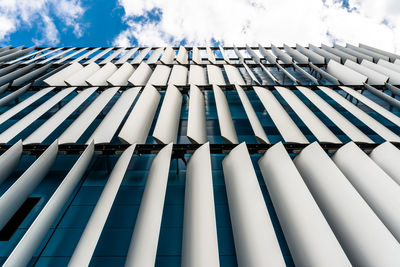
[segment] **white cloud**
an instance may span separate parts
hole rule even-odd
[[[73,29],[73,33],[78,37],[82,36],[82,28],[79,22],[79,20],[85,11],[81,4],[80,0],[0,0],[0,42],[4,42],[8,41],[11,34],[24,27],[31,28],[35,25],[38,25],[40,32],[40,38],[31,40],[38,45],[46,44],[49,45],[56,45],[60,42],[59,37],[59,31],[54,23],[53,14],[61,20],[65,26]]]
[[[128,28],[121,32],[114,41],[114,45],[130,45],[135,39],[141,45],[163,45],[167,43],[177,45],[183,40],[188,44],[194,44],[198,45],[211,44],[212,39],[222,42],[228,45],[234,44],[241,45],[247,43],[253,45],[260,43],[266,45],[270,43],[279,44],[286,43],[292,45],[296,43],[305,44],[312,43],[316,44],[338,42],[365,43],[393,51],[400,51],[400,3],[396,0],[349,0],[349,10],[343,8],[341,0],[195,0],[119,0],[119,4],[124,8],[125,14],[123,20]],[[160,13],[160,20],[149,24],[149,15],[155,10]]]

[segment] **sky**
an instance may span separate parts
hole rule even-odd
[[[139,46],[190,45],[254,45],[261,44],[265,46],[270,44],[281,45],[285,43],[292,46],[298,43],[303,45],[324,43],[329,45],[350,43],[357,45],[363,43],[393,52],[400,53],[400,0],[395,0],[0,0],[0,45],[51,46]]]

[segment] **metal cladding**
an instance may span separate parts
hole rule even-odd
[[[242,46],[80,47],[0,47],[0,265],[7,266],[234,266],[245,267],[276,266],[331,267],[345,266],[390,267],[400,266],[400,74],[400,55],[366,45],[280,45],[247,44]]]

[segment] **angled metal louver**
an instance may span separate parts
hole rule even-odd
[[[0,185],[12,174],[19,164],[23,149],[21,140],[17,142],[0,156]]]
[[[207,65],[207,71],[209,84],[214,85],[212,84],[219,85],[226,85],[221,68],[219,66],[213,65]]]
[[[86,83],[91,86],[104,86],[108,84],[107,81],[107,79],[111,77],[113,73],[115,73],[118,69],[113,63],[109,62],[90,76],[90,77],[86,79]]]
[[[152,70],[147,63],[142,62],[128,79],[128,82],[133,85],[138,86],[142,86],[146,85],[152,73]]]
[[[212,172],[209,143],[207,142],[195,151],[191,157],[187,165],[185,192],[183,232],[182,245],[182,267],[200,267],[204,266],[219,267],[219,259],[216,220],[214,201]]]
[[[367,84],[365,84],[365,88],[370,92],[376,96],[387,102],[390,105],[394,107],[400,108],[400,101],[389,95]]]
[[[268,113],[280,133],[285,141],[285,142],[304,143],[309,143],[307,139],[288,114],[270,90],[260,87],[255,86],[254,90],[261,101],[264,107]]]
[[[52,54],[52,56],[44,60],[37,62],[40,64],[45,64],[49,62],[58,58],[61,58],[66,54],[74,50],[76,48],[70,48],[65,50],[58,52],[60,53]]]
[[[107,78],[106,82],[111,85],[114,86],[124,86],[128,84],[128,80],[134,72],[135,71],[134,67],[130,64],[126,62],[116,70],[111,76]]]
[[[235,84],[235,88],[237,92],[244,109],[247,117],[251,125],[253,131],[257,139],[260,143],[265,143],[269,144],[270,143],[268,138],[251,104],[245,92],[239,85]]]
[[[369,61],[363,60],[361,64],[362,65],[373,70],[378,72],[389,77],[389,83],[394,84],[400,84],[400,73],[397,72],[393,70],[379,64],[375,64],[375,63]]]
[[[252,47],[249,47],[246,43],[246,51],[251,55],[252,59],[255,63],[261,63],[260,58],[251,48]]]
[[[85,150],[68,173],[34,221],[7,259],[3,266],[23,266],[27,265],[53,223],[82,177],[88,167],[94,153],[94,145],[92,142]]]
[[[114,49],[111,47],[109,48],[107,48],[103,50],[99,53],[94,56],[88,60],[82,63],[83,64],[85,65],[96,62],[99,59],[106,54],[112,50]]]
[[[70,260],[68,266],[88,266],[93,254],[99,239],[116,196],[134,152],[136,144],[133,144],[122,153],[114,167],[106,184],[85,228]]]
[[[391,63],[385,60],[380,59],[377,63],[377,64],[385,67],[386,68],[390,69],[399,73],[400,75],[400,65]]]
[[[279,60],[286,64],[291,64],[293,63],[293,59],[286,53],[282,51],[277,47],[271,44],[271,50]]]
[[[145,48],[139,51],[137,56],[129,63],[133,64],[138,64],[142,63],[143,60],[146,56],[151,50],[151,48]]]
[[[370,138],[349,121],[340,113],[330,105],[317,94],[309,88],[299,86],[297,89],[305,96],[324,114],[340,129],[353,141],[355,142],[374,143]]]
[[[276,89],[279,93],[285,100],[293,110],[305,124],[307,127],[320,142],[341,143],[341,142],[336,136],[306,105],[290,90],[286,88],[277,86]]]
[[[74,51],[74,52],[67,55],[68,56],[63,57],[59,60],[54,63],[59,64],[60,64],[70,58],[78,54],[83,52],[84,51],[88,49],[88,47],[85,47],[80,49],[76,51]]]
[[[383,138],[388,141],[400,142],[400,137],[381,124],[373,118],[353,104],[340,95],[332,89],[325,87],[321,86],[318,88],[331,98],[353,115],[366,125]]]
[[[309,45],[309,49],[314,52],[325,58],[326,62],[330,62],[328,61],[333,60],[339,63],[341,63],[341,58],[338,56],[320,48],[314,45],[310,44]]]
[[[208,84],[206,74],[205,68],[201,66],[197,65],[190,65],[188,83],[191,85],[206,85]]]
[[[10,141],[30,125],[39,118],[73,91],[77,88],[71,87],[62,90],[53,96],[45,102],[24,117],[18,121],[6,130],[0,134],[0,143],[7,143]]]
[[[72,64],[63,69],[42,81],[49,86],[66,86],[66,84],[64,80],[74,74],[83,69],[82,65],[78,63],[72,63]]]
[[[390,61],[394,62],[396,59],[400,59],[400,56],[393,53],[392,53],[379,49],[373,47],[360,43],[359,46],[361,48],[363,48],[374,52],[379,54],[384,55],[390,58]]]
[[[81,136],[107,104],[117,92],[119,89],[119,87],[113,87],[102,92],[79,116],[59,137],[59,143],[61,144],[74,143],[78,141]]]
[[[37,64],[31,64],[20,68],[19,68],[15,70],[0,77],[0,85],[3,85],[7,83],[12,81],[12,80],[16,79],[22,75],[23,75],[31,71],[36,65]]]
[[[332,75],[338,79],[341,82],[346,85],[361,85],[367,82],[368,78],[367,76],[363,75],[356,71],[344,65],[342,65],[334,61],[330,61],[328,64],[326,69],[328,73]]]
[[[198,144],[203,144],[207,142],[206,122],[205,109],[204,97],[202,92],[197,86],[192,84],[190,87],[189,102],[189,106],[187,128],[187,136],[189,140],[193,143]]]
[[[230,84],[246,85],[246,83],[241,75],[239,69],[234,66],[225,64],[224,67],[225,72],[228,78]]]
[[[177,62],[181,64],[188,64],[188,52],[185,47],[181,46],[180,45],[177,56],[176,57]]]
[[[160,59],[161,62],[165,64],[173,64],[174,62],[175,56],[175,52],[173,48],[169,46],[164,50],[164,51]]]
[[[46,121],[38,128],[25,139],[23,141],[24,144],[40,144],[61,124],[91,95],[96,91],[97,87],[92,87],[94,88],[89,88],[82,91],[64,106],[56,113],[50,118]]]
[[[138,49],[139,48],[131,48],[131,49],[121,56],[115,63],[116,64],[122,64],[126,62],[130,59],[133,54],[135,54]]]
[[[165,65],[157,65],[152,74],[147,82],[147,84],[149,84],[157,86],[162,86],[166,85],[171,71],[171,68]]]
[[[86,66],[81,70],[78,71],[72,75],[66,78],[64,81],[68,86],[86,86],[88,85],[86,81],[86,80],[99,70],[100,70],[100,66],[95,63],[91,63]]]
[[[258,45],[259,51],[264,58],[269,62],[267,63],[274,64],[277,62],[277,57],[271,53],[271,52],[267,50],[262,46],[260,44]]]
[[[164,50],[164,48],[160,47],[162,48],[158,48],[154,50],[153,50],[149,57],[146,61],[147,64],[153,64],[157,63],[160,57]]]
[[[131,88],[124,91],[116,102],[111,109],[104,118],[88,140],[87,143],[88,145],[93,139],[95,144],[107,143],[111,142],[112,139],[117,131],[117,130],[133,103],[136,97],[140,90],[140,87],[134,87],[136,88]]]
[[[343,52],[353,56],[357,57],[357,63],[361,63],[363,59],[371,61],[373,61],[373,57],[370,56],[359,52],[355,50],[341,46],[337,44],[335,44],[334,47],[339,50],[343,51]],[[348,62],[347,60],[346,63]],[[352,62],[354,62],[353,60]]]
[[[100,47],[96,47],[98,48],[94,48],[84,54],[73,60],[72,59],[72,63],[76,62],[80,62],[81,60],[86,59],[92,54],[100,49]]]
[[[13,64],[24,59],[31,57],[33,57],[33,59],[38,58],[39,56],[38,54],[42,53],[50,49],[51,48],[42,48],[44,49],[37,50],[37,51],[23,56],[11,61],[7,62],[7,64]],[[24,61],[25,65],[27,62],[28,61]],[[60,47],[59,49],[61,49]]]
[[[300,64],[307,64],[309,62],[308,57],[302,54],[298,51],[292,48],[285,44],[284,45],[284,49],[294,60],[295,61]]]
[[[368,84],[375,85],[384,85],[389,79],[389,77],[383,74],[359,64],[356,63],[352,61],[347,61],[344,65],[359,73],[364,75],[368,77]]]
[[[16,79],[12,82],[12,86],[20,86],[25,84],[29,82],[40,75],[47,71],[52,65],[52,63],[48,64],[47,64],[39,68],[29,72],[23,75]]]
[[[225,51],[222,46],[219,46],[219,49],[222,55],[225,62],[229,64],[230,64],[230,60],[228,56],[227,56]]]
[[[31,84],[29,84],[17,90],[12,92],[9,94],[5,96],[0,99],[0,107],[6,105],[10,102],[16,99],[21,95],[23,94],[29,89],[30,85]],[[3,113],[0,117],[0,119],[2,115],[3,115]]]
[[[206,48],[207,54],[207,56],[209,63],[214,64],[218,63],[216,61],[216,59],[213,51],[208,45]]]
[[[47,174],[52,166],[56,158],[58,150],[58,144],[57,140],[51,144],[30,167],[16,180],[0,198],[0,209],[1,213],[0,220],[0,230],[4,227],[10,219],[21,206],[37,186],[43,179]]]
[[[355,266],[396,266],[400,264],[400,245],[397,241],[352,185],[317,142],[314,142],[301,151],[301,153],[294,159],[294,163],[336,236],[350,261]]]
[[[378,62],[381,59],[388,61],[389,61],[389,57],[364,48],[355,46],[347,43],[346,46],[346,47],[359,52],[370,56],[373,57],[374,62]]]
[[[315,64],[325,64],[328,60],[324,57],[316,53],[310,49],[306,49],[306,48],[298,44],[296,44],[296,50],[307,57],[308,57],[309,61]]]
[[[352,266],[329,225],[313,197],[284,147],[282,143],[278,143],[273,146],[262,156],[258,162],[261,171],[270,196],[281,225],[295,264],[301,267],[338,266]]]
[[[233,47],[235,53],[239,60],[240,65],[241,64],[245,62],[245,60],[243,56],[239,50],[234,44]]]
[[[400,188],[396,182],[388,175],[353,142],[350,142],[338,149],[332,157],[332,159],[341,171],[351,183],[375,213],[399,242],[400,239],[400,214],[398,211],[398,207],[400,203]]]
[[[284,260],[281,252],[263,196],[245,143],[241,143],[232,150],[225,158],[222,162],[230,215],[237,259],[239,266],[255,267],[264,266],[285,266]]]
[[[228,102],[224,93],[219,86],[213,84],[213,91],[216,104],[217,113],[221,136],[227,143],[238,144],[238,139],[232,118]]]
[[[200,51],[197,47],[193,47],[192,50],[192,56],[191,58],[194,63],[198,64],[202,64],[202,57]]]
[[[386,142],[373,149],[369,156],[372,160],[392,178],[396,183],[400,185],[400,165],[398,164],[398,160],[400,156],[400,150],[389,142]]]
[[[160,151],[153,160],[148,174],[145,188],[138,213],[128,252],[126,259],[125,266],[130,267],[154,266],[156,259],[156,255],[163,211],[169,171],[172,151],[172,142],[161,150]]]
[[[119,48],[106,58],[102,60],[99,64],[100,65],[102,65],[112,61],[112,60],[125,51],[125,48]]]
[[[337,56],[341,59],[339,63],[344,64],[347,60],[351,60],[355,62],[357,62],[357,57],[354,56],[344,52],[336,48],[332,47],[322,44],[321,43],[321,48]]]
[[[178,132],[179,128],[180,116],[182,105],[182,95],[180,91],[173,85],[169,85],[166,91],[163,101],[156,124],[152,135],[155,140],[159,143],[167,144],[170,143],[177,143]]]
[[[173,66],[172,69],[170,76],[169,75],[168,85],[172,84],[173,85],[185,85],[187,84],[188,74],[188,69],[186,66],[178,65],[177,64]]]
[[[141,144],[146,143],[146,140],[159,103],[161,96],[155,87],[151,85],[147,85],[143,90],[139,98],[118,135],[119,139],[125,143],[134,144],[134,143]]]

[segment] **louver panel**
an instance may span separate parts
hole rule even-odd
[[[129,83],[134,85],[137,86],[142,86],[146,85],[152,73],[152,69],[146,63],[142,62],[129,78],[128,81]]]
[[[400,165],[398,164],[398,160],[400,156],[400,150],[393,145],[389,142],[385,142],[374,149],[372,151],[369,155],[370,158],[382,169],[397,183],[400,185]]]
[[[86,81],[86,79],[87,79],[100,69],[100,66],[95,63],[91,63],[69,77],[68,77],[63,81],[69,86],[86,86],[88,85]]]
[[[172,68],[172,69],[168,82],[169,85],[178,85],[176,86],[182,85],[186,85],[187,83],[188,71],[187,67],[180,65],[174,65]]]
[[[199,88],[195,85],[191,85],[190,87],[189,104],[189,108],[187,130],[187,136],[192,143],[199,144],[203,144],[207,142],[206,122],[205,109],[204,97],[202,93]]]
[[[66,86],[66,82],[65,84],[64,80],[74,74],[83,69],[83,67],[81,64],[77,63],[72,63],[72,64],[58,72],[49,77],[42,81],[45,83],[50,86]]]
[[[113,63],[109,62],[96,72],[88,78],[86,79],[86,83],[91,86],[106,86],[107,84],[107,79],[118,69]]]
[[[16,143],[0,156],[0,185],[12,174],[17,167],[19,163],[22,154],[23,146],[22,148],[22,143],[23,142],[20,141],[16,142]]]
[[[375,85],[384,85],[389,79],[389,77],[376,71],[366,67],[360,64],[358,64],[352,61],[347,61],[344,65],[359,73],[364,75],[368,77],[368,84]]]
[[[152,74],[147,82],[149,84],[157,86],[162,86],[167,84],[168,78],[170,74],[171,70],[171,68],[167,66],[163,65],[157,65]]]
[[[189,76],[189,81],[188,83],[192,85],[208,85],[207,80],[205,68],[201,67],[203,66],[194,65],[190,65]]]
[[[221,85],[225,85],[226,84],[220,67],[219,66],[211,65],[207,65],[207,71],[209,84]]]
[[[128,80],[134,72],[135,69],[134,68],[131,64],[127,63],[125,63],[117,69],[106,81],[109,84],[113,86],[124,86],[128,84]]]

